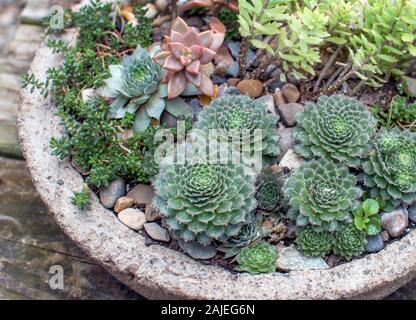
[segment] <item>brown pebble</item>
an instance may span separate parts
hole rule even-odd
[[[114,205],[114,210],[116,213],[120,213],[123,210],[127,208],[131,208],[133,206],[134,200],[133,198],[124,196],[124,197],[119,198],[116,202],[115,207]]]
[[[243,80],[238,83],[237,87],[240,91],[242,94],[247,95],[253,98],[258,98],[256,97],[262,96],[261,95],[263,91],[263,86],[262,81],[249,79],[250,80]]]
[[[277,106],[285,104],[286,102],[282,92],[280,89],[276,89],[273,95],[275,101],[275,105]]]
[[[293,103],[298,101],[300,97],[300,93],[298,89],[295,85],[289,83],[285,85],[284,85],[282,89],[283,96],[284,96],[289,103]]]
[[[227,81],[227,83],[231,86],[232,86],[236,87],[241,80],[240,78],[229,78]]]

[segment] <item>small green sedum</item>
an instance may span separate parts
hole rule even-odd
[[[296,139],[295,152],[307,159],[318,158],[323,158],[343,163],[348,166],[357,167],[360,165],[360,161],[368,155],[369,149],[370,141],[375,132],[376,126],[376,120],[370,112],[366,111],[365,106],[355,99],[342,95],[334,95],[332,96],[321,96],[316,104],[312,103],[308,103],[304,112],[298,115],[298,127],[294,129],[293,136]]]
[[[236,258],[238,264],[236,270],[240,271],[244,271],[253,274],[269,273],[274,272],[276,268],[275,263],[277,256],[276,247],[269,244],[270,243],[263,242],[242,249]]]

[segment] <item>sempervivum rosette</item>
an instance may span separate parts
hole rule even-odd
[[[362,190],[356,186],[357,182],[355,176],[349,173],[347,168],[333,162],[322,159],[302,164],[288,179],[284,189],[285,198],[289,201],[291,208],[288,213],[289,218],[295,220],[298,226],[305,226],[309,225],[316,226],[317,230],[325,230],[332,231],[338,229],[342,222],[348,222],[352,221],[351,214],[359,205],[358,199],[362,194]]]
[[[361,254],[365,250],[366,240],[365,233],[357,229],[353,224],[349,224],[341,227],[339,231],[335,234],[334,241],[334,252],[348,260]]]
[[[237,164],[218,164],[214,165],[205,163],[191,162],[185,164],[162,164],[155,182],[155,197],[154,204],[161,212],[164,223],[175,237],[187,241],[195,240],[204,245],[208,245],[214,240],[225,241],[230,237],[237,235],[245,224],[249,222],[251,211],[255,208],[254,189],[254,177],[247,174],[243,165]]]
[[[293,136],[297,143],[294,148],[294,151],[305,158],[322,158],[342,162],[349,166],[359,166],[360,160],[368,155],[370,139],[375,132],[376,124],[376,119],[365,109],[364,105],[355,99],[342,95],[335,95],[331,96],[321,96],[316,104],[312,103],[308,103],[304,112],[298,115],[298,127],[294,129]]]
[[[377,136],[370,154],[369,160],[362,165],[365,172],[364,183],[371,191],[371,195],[375,198],[380,197],[387,201],[389,205],[387,209],[392,209],[401,202],[409,204],[416,200],[416,134],[409,131],[401,131],[397,128],[389,130],[383,129]]]
[[[262,210],[262,211],[267,213],[276,212],[282,207],[283,199],[283,192],[284,176],[282,172],[276,173],[269,173],[263,172],[258,175],[256,184],[257,186],[256,197],[258,204],[258,209]]]
[[[332,236],[330,232],[317,230],[313,227],[307,227],[297,233],[297,237],[296,242],[300,251],[307,256],[318,256],[322,257],[329,253],[331,249],[332,245]]]
[[[185,21],[178,16],[172,26],[170,37],[165,37],[165,44],[162,49],[164,50],[154,57],[155,61],[161,65],[167,72],[163,81],[168,82],[168,97],[173,98],[182,94],[186,90],[187,83],[191,83],[207,96],[214,96],[214,87],[213,83],[207,75],[202,71],[201,66],[209,63],[215,56],[224,39],[224,34],[208,30],[200,33],[195,27],[189,27]]]
[[[263,243],[256,244],[249,247],[243,248],[236,258],[238,265],[236,270],[241,271],[245,271],[254,274],[266,273],[270,273],[275,271],[275,262],[277,257],[276,248],[268,243],[262,242]]]
[[[249,156],[254,152],[260,153],[260,155],[273,157],[279,155],[280,151],[278,143],[279,138],[276,127],[279,117],[267,112],[267,108],[263,102],[254,100],[247,96],[239,95],[225,95],[223,97],[213,100],[208,108],[204,108],[199,114],[195,128],[202,130],[208,135],[211,130],[216,130],[221,140],[229,143],[244,156]]]

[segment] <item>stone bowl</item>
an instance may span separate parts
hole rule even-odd
[[[246,273],[234,274],[218,266],[205,265],[179,252],[160,245],[145,246],[145,238],[121,224],[113,213],[102,206],[98,198],[94,194],[89,211],[81,211],[71,204],[72,192],[81,190],[84,182],[82,176],[73,168],[68,160],[60,160],[51,154],[49,142],[52,137],[60,137],[66,134],[56,113],[56,108],[51,98],[44,99],[37,93],[32,94],[26,89],[21,92],[22,101],[18,122],[21,146],[35,185],[41,197],[57,222],[65,233],[95,261],[105,268],[118,279],[145,297],[153,299],[375,299],[385,297],[416,277],[416,231],[414,230],[402,239],[390,244],[380,252],[330,269],[322,270],[295,271],[287,273],[252,275]],[[31,67],[32,72],[40,79],[45,79],[47,68],[59,65],[62,59],[43,44],[38,51]]]

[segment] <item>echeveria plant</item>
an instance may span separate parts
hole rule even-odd
[[[162,66],[167,71],[163,80],[168,83],[168,97],[173,98],[179,96],[187,89],[187,85],[190,84],[198,88],[204,94],[211,97],[214,97],[214,85],[210,78],[203,72],[201,66],[207,64],[213,60],[224,39],[225,34],[221,33],[216,33],[211,30],[200,32],[195,27],[189,27],[186,22],[179,17],[177,17],[172,26],[170,37],[166,37],[162,52],[155,56],[154,60]]]
[[[248,272],[252,274],[269,273],[275,271],[275,263],[277,256],[276,247],[269,244],[270,243],[263,242],[242,249],[238,255],[236,259],[238,263],[237,270],[242,271]]]

